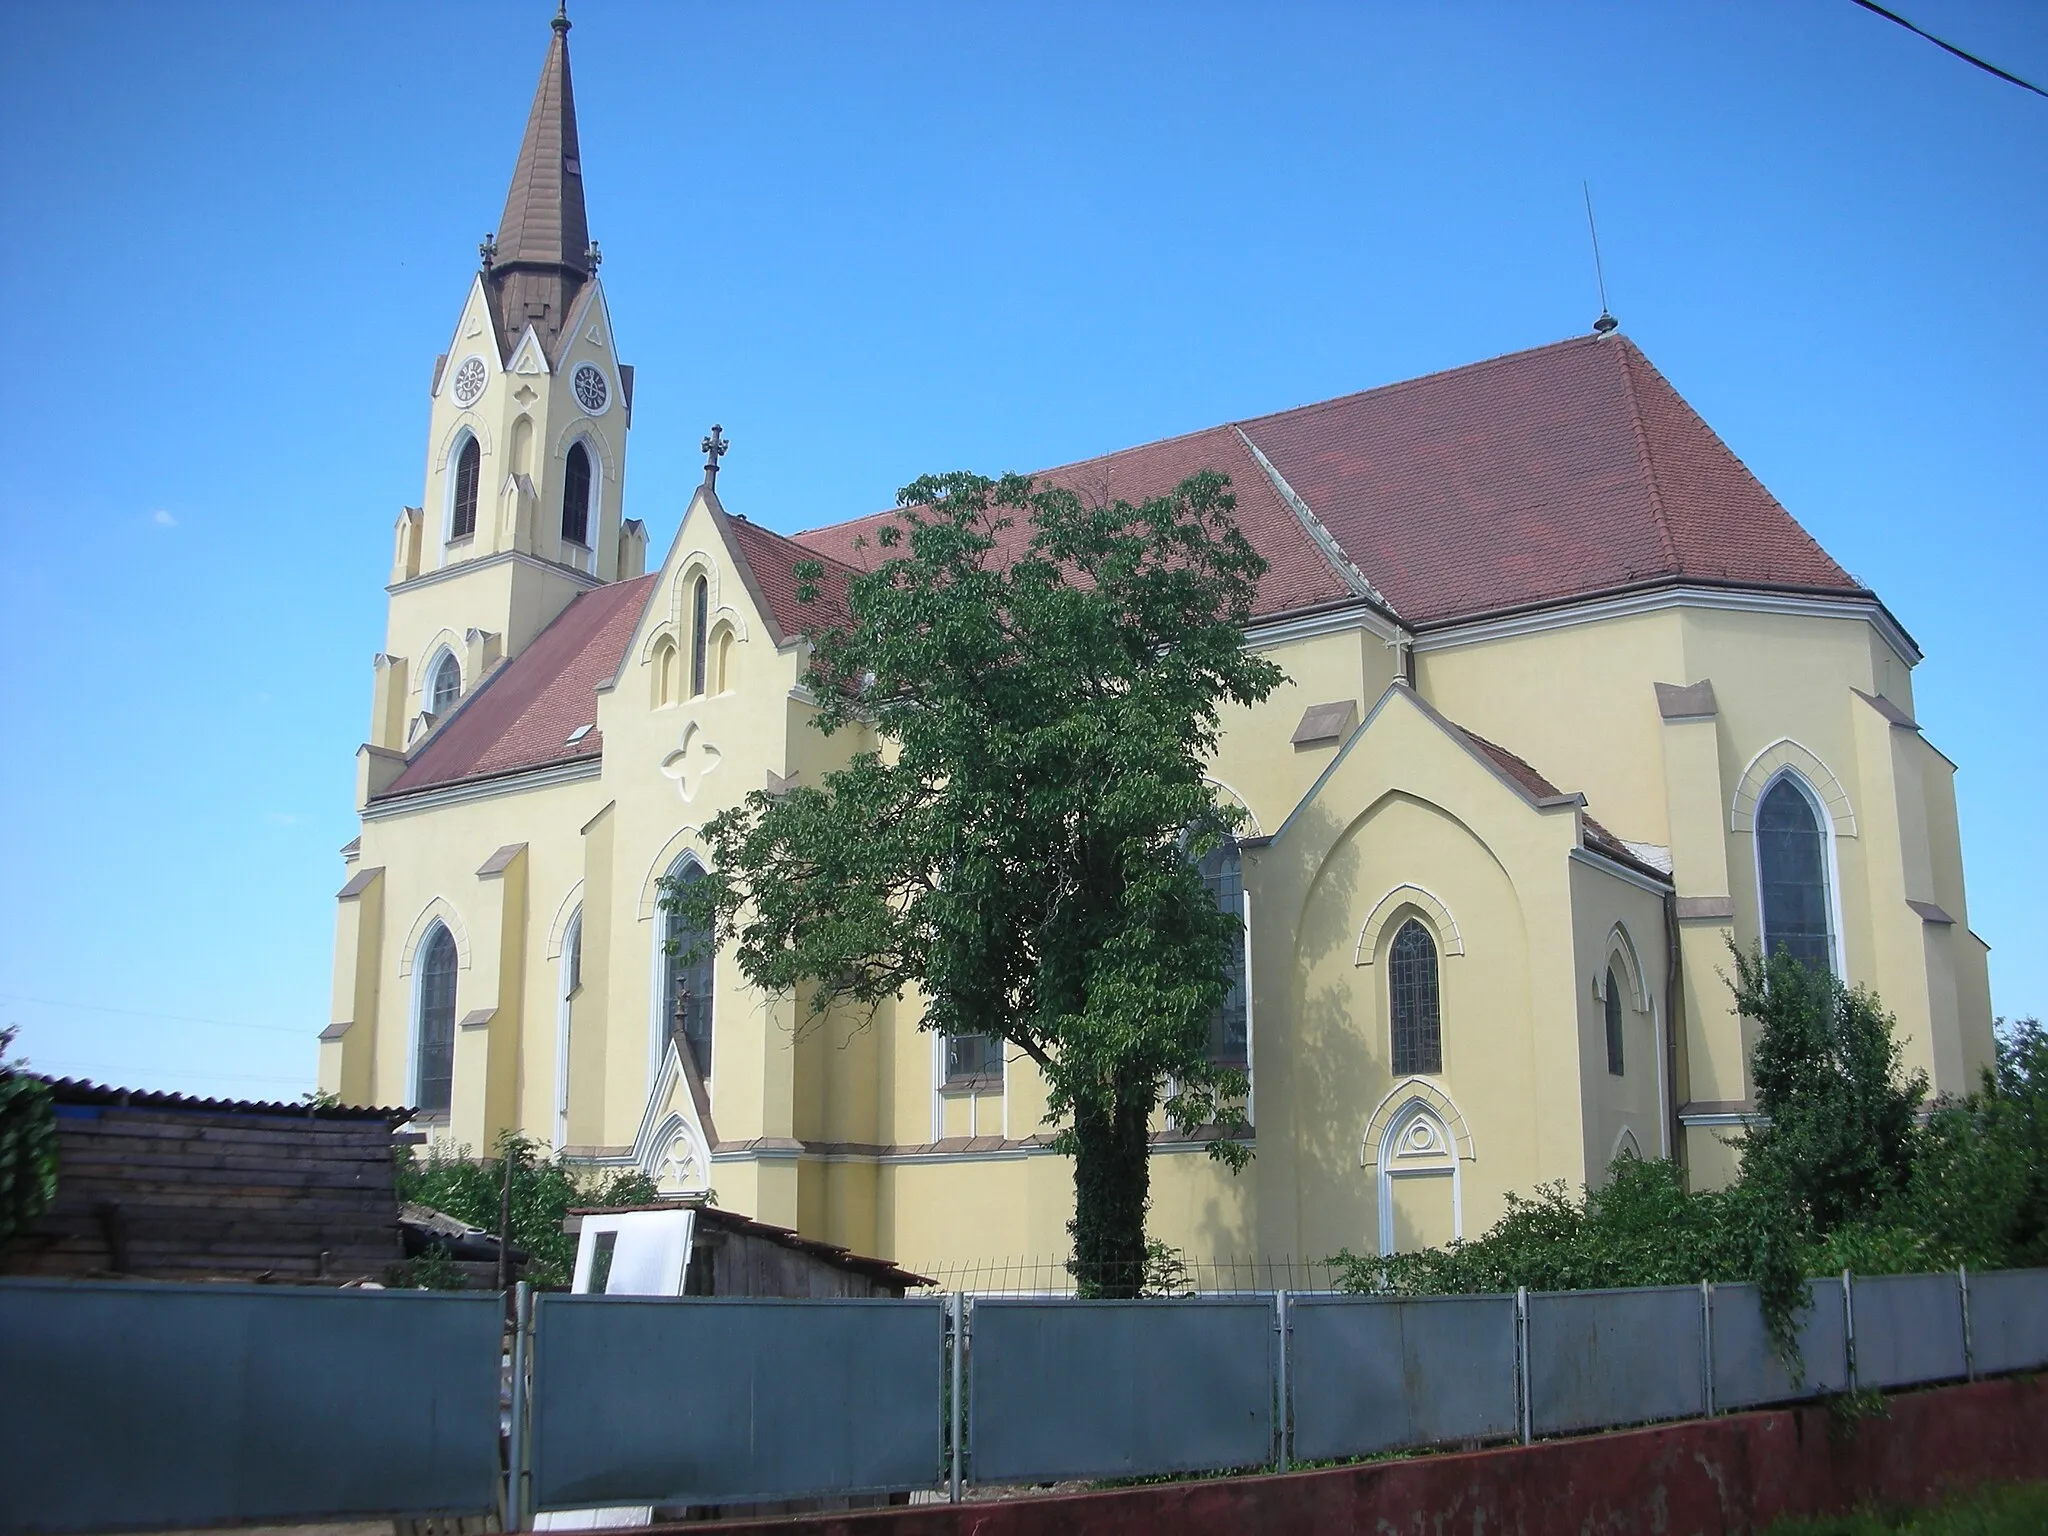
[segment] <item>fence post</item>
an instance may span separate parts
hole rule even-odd
[[[949,1502],[957,1503],[961,1501],[964,1452],[962,1440],[964,1335],[966,1322],[966,1298],[964,1292],[954,1291],[950,1298],[951,1327],[949,1413]]]
[[[1712,1284],[1704,1279],[1700,1282],[1703,1322],[1702,1345],[1703,1402],[1705,1416],[1711,1418],[1716,1412],[1714,1369]]]
[[[1524,1445],[1532,1443],[1532,1386],[1530,1376],[1528,1338],[1528,1294],[1526,1286],[1518,1286],[1516,1294],[1516,1357],[1517,1391],[1520,1402],[1521,1440]]]
[[[1972,1329],[1968,1274],[1966,1265],[1959,1265],[1958,1272],[1966,1374],[1966,1381],[1974,1382],[1976,1378],[1974,1367],[1974,1342]]]
[[[1277,1365],[1276,1469],[1284,1474],[1289,1468],[1290,1410],[1289,1361],[1290,1347],[1289,1294],[1283,1287],[1275,1292],[1276,1326],[1278,1346]]]
[[[1845,1330],[1845,1361],[1848,1389],[1852,1394],[1858,1389],[1852,1273],[1846,1266],[1841,1275]]]
[[[525,1466],[529,1412],[526,1372],[532,1299],[530,1282],[521,1280],[515,1286],[514,1327],[512,1346],[507,1458],[506,1523],[510,1531],[525,1531],[529,1526],[526,1511]]]

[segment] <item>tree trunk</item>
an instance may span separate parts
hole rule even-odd
[[[1075,1144],[1075,1217],[1068,1227],[1074,1243],[1072,1265],[1080,1297],[1125,1298],[1141,1295],[1146,1254],[1145,1217],[1149,1199],[1149,1121],[1152,1096],[1118,1081],[1107,1104],[1096,1100],[1076,1108],[1073,1125]]]

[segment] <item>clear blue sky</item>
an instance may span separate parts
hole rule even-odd
[[[1593,183],[1614,312],[1663,370],[1839,561],[1877,589],[1927,652],[1916,694],[1928,737],[1957,761],[1973,925],[1990,943],[1997,1009],[2047,1013],[2048,603],[2048,107],[1841,0],[1676,0],[1654,5],[722,6],[576,0],[572,38],[587,190],[623,354],[639,371],[627,504],[664,548],[697,475],[697,439],[716,418],[735,443],[720,485],[730,507],[786,530],[875,509],[923,470],[1033,468],[1583,333],[1597,312],[1579,185]],[[383,618],[392,518],[422,493],[428,382],[506,188],[553,4],[17,4],[0,61],[0,240],[13,362],[0,385],[9,449],[0,483],[0,687],[0,1010],[38,1066],[133,1085],[288,1098],[309,1087],[328,1004],[332,909]],[[1928,28],[2048,83],[2048,8],[2034,0],[1897,0]]]

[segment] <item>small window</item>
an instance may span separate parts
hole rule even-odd
[[[443,652],[430,673],[427,708],[437,719],[444,718],[460,699],[462,688],[460,665],[452,653]]]
[[[1756,817],[1756,834],[1765,953],[1784,951],[1812,969],[1826,971],[1833,969],[1833,936],[1831,931],[1826,846],[1815,803],[1790,776],[1780,777],[1764,795]]]
[[[701,1078],[708,1082],[712,1073],[715,970],[709,935],[700,928],[686,926],[678,913],[668,912],[663,921],[664,1038],[674,1040],[694,1064]],[[703,869],[688,856],[670,869],[670,877],[688,886],[703,878]]]
[[[465,436],[457,460],[449,538],[453,541],[471,537],[476,529],[480,475],[480,446],[475,436]]]
[[[692,606],[693,610],[691,642],[691,697],[701,696],[706,692],[708,596],[708,580],[701,574],[693,584]]]
[[[730,691],[734,684],[732,662],[735,640],[733,632],[729,628],[721,630],[716,651],[715,683],[717,692],[722,693]]]
[[[653,678],[653,702],[657,708],[676,702],[677,649],[673,639],[664,636],[656,645],[652,660]]]
[[[1002,1043],[997,1037],[985,1033],[945,1036],[945,1080],[948,1087],[988,1083],[1001,1085],[1004,1062]]]
[[[1441,1073],[1442,1065],[1438,959],[1436,942],[1420,921],[1412,917],[1402,925],[1390,949],[1389,979],[1393,1034],[1393,1071],[1396,1076]]]
[[[589,452],[584,443],[579,441],[571,446],[566,459],[561,517],[561,534],[563,542],[587,548],[590,544],[589,531],[592,476]]]
[[[1605,974],[1605,994],[1604,1011],[1608,1072],[1617,1077],[1624,1075],[1623,1008],[1620,989],[1614,969],[1610,965]]]
[[[1246,998],[1246,936],[1241,927],[1232,941],[1228,966],[1228,991],[1210,1020],[1207,1054],[1210,1064],[1221,1067],[1243,1069],[1249,1066],[1248,1016]],[[1218,909],[1242,921],[1243,905],[1242,854],[1237,839],[1227,838],[1200,861],[1203,881]]]
[[[416,1075],[416,1102],[421,1113],[445,1116],[452,1102],[452,1075],[454,1050],[457,965],[456,945],[446,925],[436,922],[422,945],[418,965],[418,1009]]]

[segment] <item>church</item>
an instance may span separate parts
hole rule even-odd
[[[1695,1185],[1732,1176],[1731,1138],[1753,1113],[1745,1025],[1730,1008],[1728,942],[1779,948],[1878,992],[1935,1092],[1967,1092],[1993,1054],[1985,945],[1969,929],[1952,765],[1915,723],[1916,642],[1886,605],[1819,546],[1606,316],[1596,333],[1047,470],[1041,480],[1137,502],[1205,468],[1229,475],[1243,531],[1267,563],[1247,641],[1288,678],[1262,705],[1228,711],[1210,778],[1245,826],[1203,873],[1246,932],[1211,1049],[1249,1072],[1250,1166],[1235,1174],[1163,1123],[1154,1138],[1152,1232],[1193,1259],[1393,1251],[1477,1235],[1538,1181],[1597,1182],[1617,1154],[1678,1158]],[[752,991],[727,952],[684,965],[658,887],[703,867],[699,826],[750,791],[814,783],[866,743],[812,730],[798,562],[821,561],[829,588],[871,558],[881,512],[786,537],[719,499],[720,428],[667,550],[623,514],[635,371],[622,361],[587,222],[565,16],[556,18],[502,216],[432,373],[423,499],[398,516],[368,738],[358,754],[359,837],[342,851],[331,1021],[320,1037],[320,1085],[350,1104],[412,1104],[433,1141],[483,1151],[515,1129],[591,1167],[625,1167],[809,1237],[942,1272],[998,1256],[1063,1257],[1072,1163],[1052,1151],[1036,1069],[985,1041],[924,1032],[914,995],[858,1020],[801,1021],[793,999]]]

